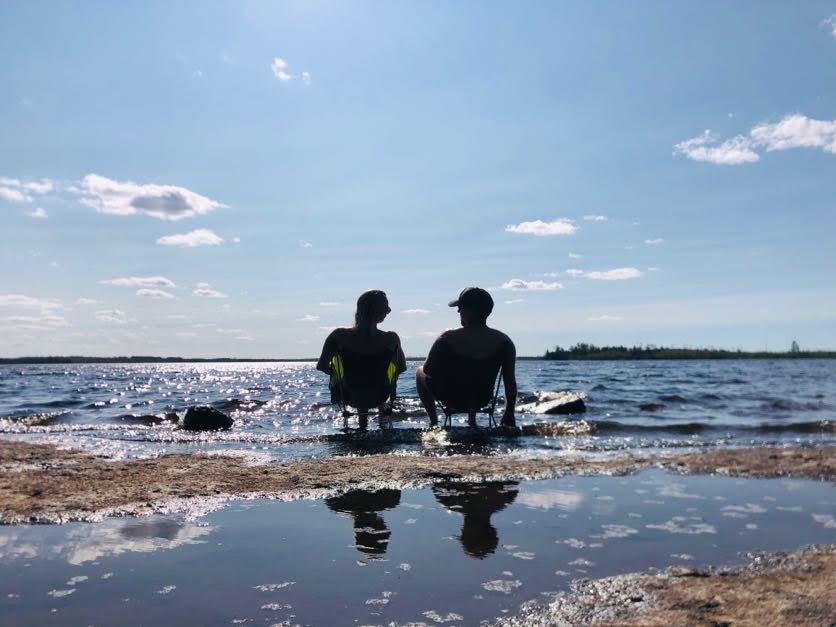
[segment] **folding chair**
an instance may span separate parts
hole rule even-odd
[[[329,385],[331,392],[331,402],[340,406],[343,418],[344,429],[348,431],[348,420],[351,416],[370,415],[378,415],[381,420],[388,419],[388,428],[392,428],[391,406],[383,414],[379,408],[385,405],[389,399],[394,397],[396,391],[398,374],[397,357],[397,350],[387,349],[378,353],[368,354],[350,351],[343,348],[331,359],[331,379]]]

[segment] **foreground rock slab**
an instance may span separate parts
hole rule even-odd
[[[827,545],[786,553],[763,554],[755,557],[745,567],[697,569],[671,568],[661,574],[651,575],[637,573],[595,580],[575,581],[570,592],[558,595],[551,603],[528,602],[521,607],[517,616],[497,618],[496,627],[511,627],[551,625],[738,625],[833,625],[836,613],[836,545]]]
[[[17,441],[0,441],[0,523],[61,522],[72,520],[96,520],[109,515],[141,514],[176,509],[178,501],[212,498],[217,499],[266,497],[279,498],[326,497],[349,489],[390,487],[411,488],[446,480],[496,480],[549,478],[571,474],[624,474],[655,467],[682,473],[718,473],[741,476],[810,478],[831,481],[836,480],[836,447],[723,449],[664,457],[626,456],[598,461],[583,457],[531,460],[479,455],[443,456],[370,455],[299,461],[286,464],[251,465],[241,458],[216,455],[182,454],[127,461],[115,461],[85,453],[58,449],[54,446]]]

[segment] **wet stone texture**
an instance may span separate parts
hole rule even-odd
[[[480,455],[435,457],[411,455],[374,455],[302,461],[285,464],[249,465],[241,458],[199,455],[171,455],[131,461],[115,461],[45,445],[0,440],[0,522],[57,522],[69,520],[94,520],[106,515],[147,513],[169,509],[180,499],[274,496],[289,498],[320,497],[354,488],[414,487],[451,479],[484,480],[547,478],[571,474],[623,474],[654,466],[684,473],[717,473],[735,476],[808,478],[833,481],[836,476],[836,447],[723,449],[697,453],[650,458],[634,455],[595,461],[579,457],[532,460]]]

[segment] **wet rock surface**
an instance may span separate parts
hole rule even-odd
[[[585,394],[565,391],[561,392],[538,391],[533,394],[523,395],[519,398],[517,410],[521,412],[545,415],[559,415],[583,413],[586,411]]]
[[[284,498],[321,497],[356,488],[417,487],[450,480],[495,480],[549,478],[571,474],[625,474],[656,466],[679,473],[747,476],[811,478],[832,481],[836,478],[836,447],[726,449],[664,457],[626,456],[604,460],[575,457],[530,460],[484,455],[428,456],[371,455],[300,461],[284,464],[251,465],[239,457],[196,454],[181,454],[127,461],[117,461],[47,445],[16,441],[0,441],[0,523],[94,520],[110,515],[139,514],[176,508],[178,500],[246,498],[265,496]]]
[[[751,625],[784,624],[831,625],[836,615],[836,544],[808,548],[800,551],[753,555],[749,564],[743,567],[696,569],[671,568],[657,575],[635,573],[590,581],[582,580],[574,582],[569,592],[559,594],[548,604],[533,602],[524,604],[516,616],[499,618],[493,625],[504,627],[528,625],[600,624],[619,625],[719,625],[742,624]]]
[[[233,419],[222,412],[210,406],[196,406],[188,408],[180,424],[181,429],[193,431],[213,431],[230,429],[234,423]]]

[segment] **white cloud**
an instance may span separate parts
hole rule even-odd
[[[41,299],[20,294],[0,294],[0,307],[32,309],[49,310],[61,307],[61,302],[54,300],[49,300]]]
[[[31,202],[32,198],[19,190],[9,187],[0,186],[0,199],[7,200],[5,201],[20,203]]]
[[[81,202],[99,212],[114,215],[146,215],[164,220],[177,220],[188,217],[205,214],[217,208],[228,206],[179,186],[152,184],[138,184],[128,181],[117,181],[95,174],[88,174],[81,182],[83,196]]]
[[[194,247],[212,245],[218,245],[224,242],[224,239],[219,236],[209,229],[196,229],[187,233],[175,234],[161,237],[155,241],[158,245],[171,246]]]
[[[100,310],[95,312],[94,316],[97,321],[106,323],[123,324],[127,322],[127,315],[123,311],[116,309],[112,309],[110,310]]]
[[[307,314],[302,317],[298,319],[298,321],[303,322],[313,322],[318,321],[320,320],[320,316],[313,314]]]
[[[792,114],[775,123],[762,123],[752,128],[747,136],[738,135],[721,143],[708,129],[698,136],[679,143],[674,146],[674,154],[681,154],[693,160],[725,165],[736,165],[758,161],[760,157],[755,149],[762,148],[768,152],[796,148],[818,148],[830,153],[836,154],[836,120],[816,120],[801,114]]]
[[[664,242],[664,238],[654,238],[652,239],[648,239],[644,240],[644,243],[648,245],[656,245],[660,244]]]
[[[294,76],[286,71],[288,66],[287,62],[283,59],[279,57],[275,57],[272,61],[271,65],[271,69],[276,78],[283,82],[291,80]]]
[[[593,321],[614,321],[621,320],[621,316],[615,316],[607,314],[603,314],[598,316],[588,318],[588,320]]]
[[[203,282],[197,284],[196,288],[193,292],[194,295],[202,297],[213,298],[227,298],[228,296],[221,292],[211,288],[208,283]]]
[[[578,228],[567,219],[561,218],[549,222],[545,222],[541,220],[528,221],[522,222],[516,225],[508,225],[504,228],[506,232],[539,236],[543,236],[566,235],[575,233]]]
[[[54,184],[50,179],[46,178],[39,181],[30,181],[21,184],[22,188],[34,194],[46,194],[54,189]]]
[[[234,241],[232,242],[237,244],[241,242],[241,238],[239,237],[235,237],[231,240]]]
[[[750,131],[750,135],[757,144],[764,147],[767,151],[784,150],[794,148],[820,148],[827,152],[836,153],[836,120],[815,120],[800,114],[785,116],[780,122],[762,124],[755,127]]]
[[[299,246],[303,248],[312,248],[313,244],[309,241],[303,240],[299,240]]]
[[[643,273],[638,269],[634,267],[623,267],[605,271],[593,271],[587,272],[583,275],[587,278],[595,280],[623,280],[641,277]]]
[[[569,258],[574,259],[578,259],[582,258],[582,255],[577,253],[569,252],[568,254]]]
[[[203,78],[203,74],[202,70],[198,69],[197,69],[193,71],[191,75],[193,79],[198,80]]]
[[[38,219],[44,219],[48,218],[48,213],[42,208],[39,207],[34,210],[25,212],[27,216]]]
[[[414,314],[421,315],[430,314],[432,311],[426,309],[420,308],[413,308],[411,309],[402,310],[402,312],[400,313],[413,315]]]
[[[159,288],[172,288],[176,287],[175,283],[169,279],[163,276],[134,277],[132,276],[99,281],[100,284],[105,284],[109,285],[130,287]]]
[[[601,222],[608,221],[608,217],[604,215],[584,215],[583,218],[586,221],[592,221]]]
[[[300,79],[304,86],[310,86],[311,82],[311,74],[307,71],[303,71],[299,74],[294,74],[289,71],[289,67],[287,61],[280,57],[274,57],[271,63],[271,69],[275,77],[282,82],[287,82],[296,79]]]
[[[81,297],[75,301],[75,304],[81,306],[98,304],[99,301],[93,299]]]
[[[836,13],[835,13],[823,21],[823,25],[828,26],[831,30],[831,34],[836,38]]]
[[[532,281],[528,281],[521,279],[512,279],[502,284],[501,289],[517,291],[547,291],[563,289],[563,285],[557,282]]]
[[[652,267],[648,267],[647,270],[649,272],[656,272],[661,270],[661,268],[654,266],[650,266]]]
[[[175,297],[170,293],[160,289],[150,288],[142,288],[136,291],[136,296],[144,298],[159,300],[167,300],[172,299]]]
[[[760,158],[758,154],[752,150],[751,141],[747,138],[740,135],[720,143],[709,129],[698,136],[679,143],[674,146],[674,154],[681,154],[692,160],[724,165],[736,165],[758,161]]]
[[[0,328],[4,331],[51,331],[70,326],[70,323],[64,318],[55,314],[43,313],[38,316],[10,316],[0,317]]]
[[[522,303],[525,302],[525,298],[517,298],[513,299],[505,300],[504,302],[509,305]]]
[[[584,275],[584,271],[580,269],[572,268],[565,270],[565,273],[573,277],[583,276]]]

